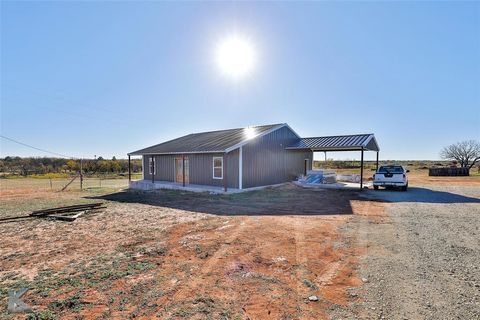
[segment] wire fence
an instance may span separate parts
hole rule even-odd
[[[47,178],[43,179],[27,178],[18,178],[16,179],[0,179],[0,191],[28,190],[37,191],[59,191],[67,185],[73,178],[53,178],[49,179]],[[106,188],[112,189],[119,189],[128,187],[128,178],[90,178],[83,178],[83,190]],[[78,176],[65,190],[76,191],[81,190],[80,185],[80,179]]]

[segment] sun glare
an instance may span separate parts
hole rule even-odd
[[[221,71],[226,75],[235,79],[242,77],[252,72],[255,65],[255,51],[251,43],[247,38],[239,36],[232,36],[219,43],[216,50],[216,57],[217,63]]]
[[[256,136],[256,132],[255,128],[251,127],[247,127],[244,129],[244,133],[245,135],[247,140],[254,138]]]

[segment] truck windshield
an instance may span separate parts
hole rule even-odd
[[[378,171],[378,173],[404,173],[403,168],[404,167],[398,166],[381,166]]]

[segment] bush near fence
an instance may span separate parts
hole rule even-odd
[[[458,168],[453,167],[451,168],[429,168],[429,176],[469,176],[469,169],[464,167]]]

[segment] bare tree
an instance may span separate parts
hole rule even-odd
[[[454,144],[445,147],[441,150],[440,154],[441,158],[449,160],[455,160],[460,163],[461,167],[466,167],[470,169],[474,166],[476,162],[480,160],[480,142],[475,140],[467,140],[469,141],[458,142]]]

